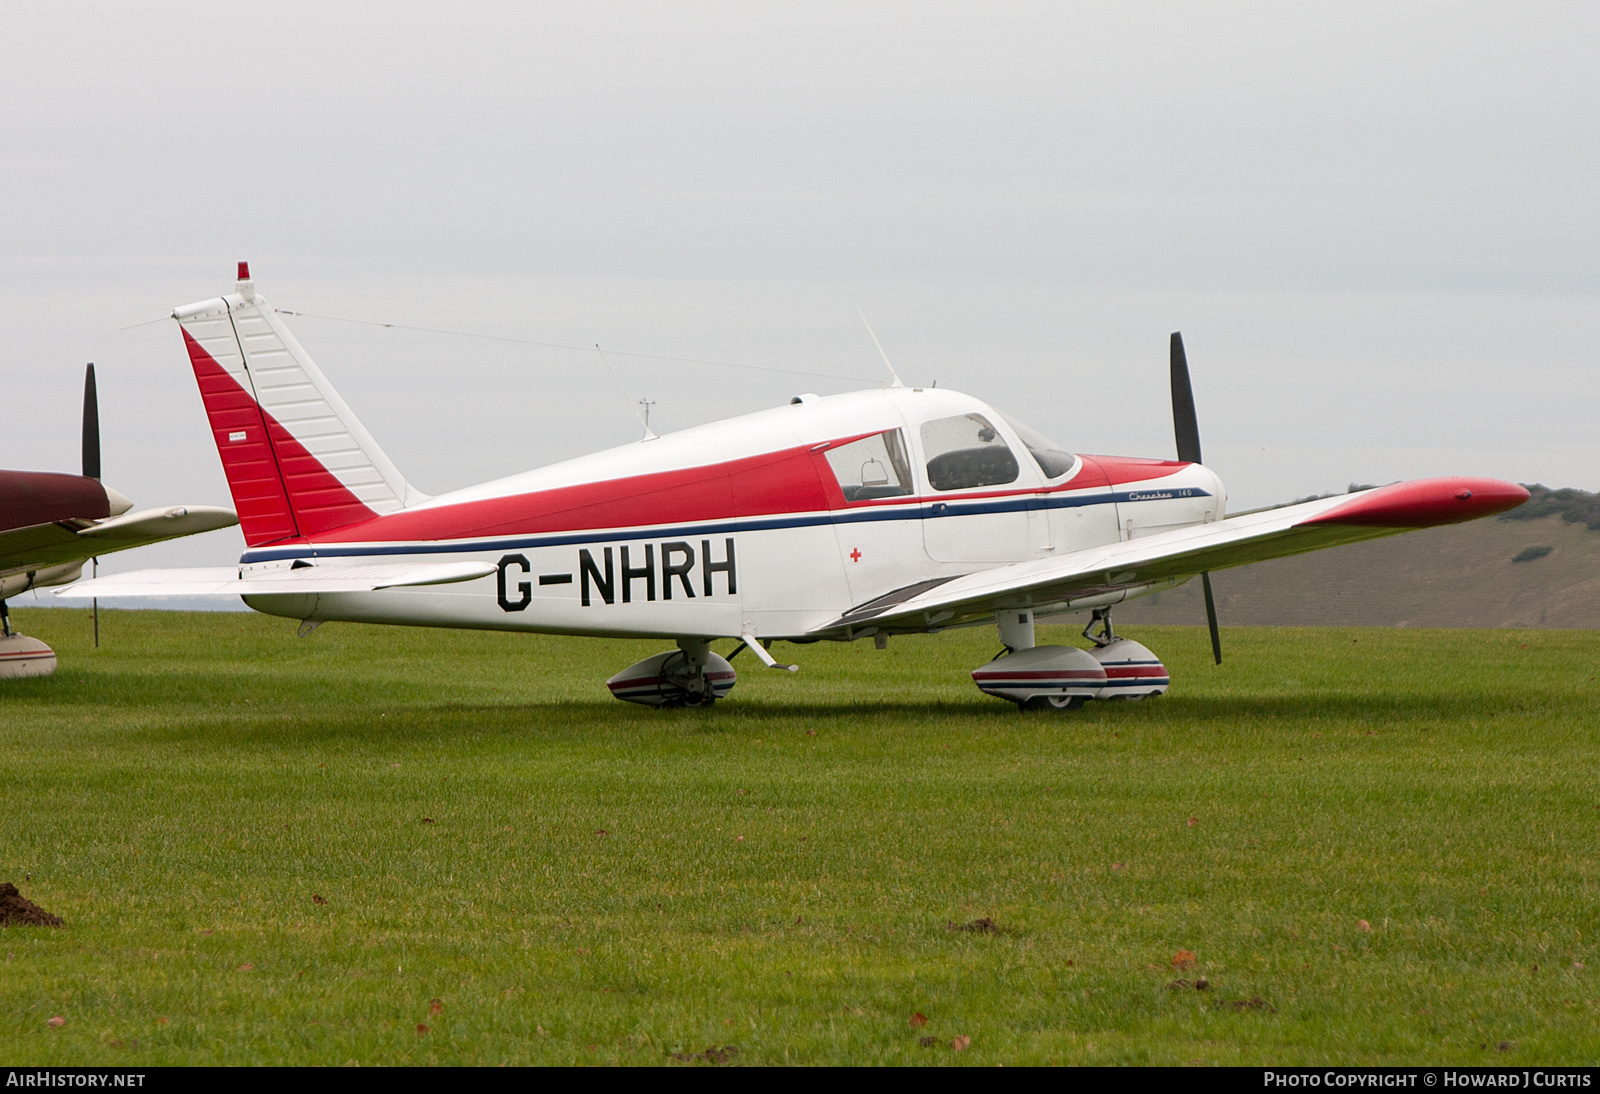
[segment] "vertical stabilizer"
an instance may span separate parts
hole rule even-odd
[[[235,293],[178,308],[172,314],[180,324],[247,543],[252,546],[293,538],[315,539],[318,535],[415,504],[427,497],[409,486],[266,301],[256,293],[245,262],[241,264]]]

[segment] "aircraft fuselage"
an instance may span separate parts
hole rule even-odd
[[[250,548],[240,560],[249,572],[290,567],[297,561],[481,561],[495,567],[494,576],[457,584],[366,593],[250,596],[250,607],[291,618],[599,635],[683,637],[800,637],[862,604],[908,586],[1219,520],[1227,500],[1220,480],[1203,466],[1172,461],[1073,455],[1051,448],[975,398],[951,390],[896,388],[801,400],[790,405],[616,448],[453,493],[304,541]]]

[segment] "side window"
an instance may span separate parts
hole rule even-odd
[[[912,492],[910,468],[902,435],[899,430],[892,430],[828,449],[824,454],[838,482],[845,499],[851,502],[908,495]]]
[[[936,490],[944,491],[1005,484],[1016,480],[1020,471],[1017,460],[992,424],[981,415],[969,414],[929,421],[921,426],[921,435],[930,485]]]

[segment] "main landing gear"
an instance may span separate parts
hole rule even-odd
[[[707,707],[727,695],[736,682],[736,673],[727,660],[711,651],[708,639],[687,638],[678,640],[678,649],[657,654],[638,662],[608,679],[606,684],[615,698],[656,707]]]
[[[610,678],[607,684],[615,698],[657,707],[705,707],[726,696],[736,682],[736,674],[730,662],[747,648],[767,667],[794,673],[799,666],[777,662],[768,650],[772,639],[756,639],[750,631],[746,631],[740,644],[725,659],[711,651],[709,638],[679,638],[677,650],[658,654],[637,663]]]
[[[1032,609],[1023,608],[996,612],[1001,641],[1007,650],[971,674],[981,691],[1016,703],[1024,709],[1075,710],[1091,699],[1139,699],[1164,693],[1170,682],[1166,669],[1146,646],[1114,635],[1109,608],[1096,609],[1083,635],[1096,645],[1087,651],[1071,646],[1035,646]]]

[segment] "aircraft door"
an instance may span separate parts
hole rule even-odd
[[[924,421],[919,430],[928,489],[923,508],[923,540],[929,557],[938,562],[1016,562],[1036,558],[1049,543],[1049,531],[1038,493],[1023,486],[1023,470],[1010,446],[988,418],[981,414],[971,413]],[[1024,487],[1018,492],[999,490],[1007,485]]]
[[[1042,433],[1007,415],[1004,420],[1012,428],[1048,485],[1038,497],[1041,517],[1048,523],[1048,536],[1039,552],[1041,556],[1061,556],[1078,550],[1119,541],[1119,515],[1109,476],[1094,458],[1075,455]]]
[[[1058,495],[1050,510],[1054,554],[1059,555],[1116,542],[1124,538],[1119,523],[1119,508],[1114,499],[1114,489],[1106,472],[1092,457],[1082,457],[1076,473],[1066,480],[1069,489]]]

